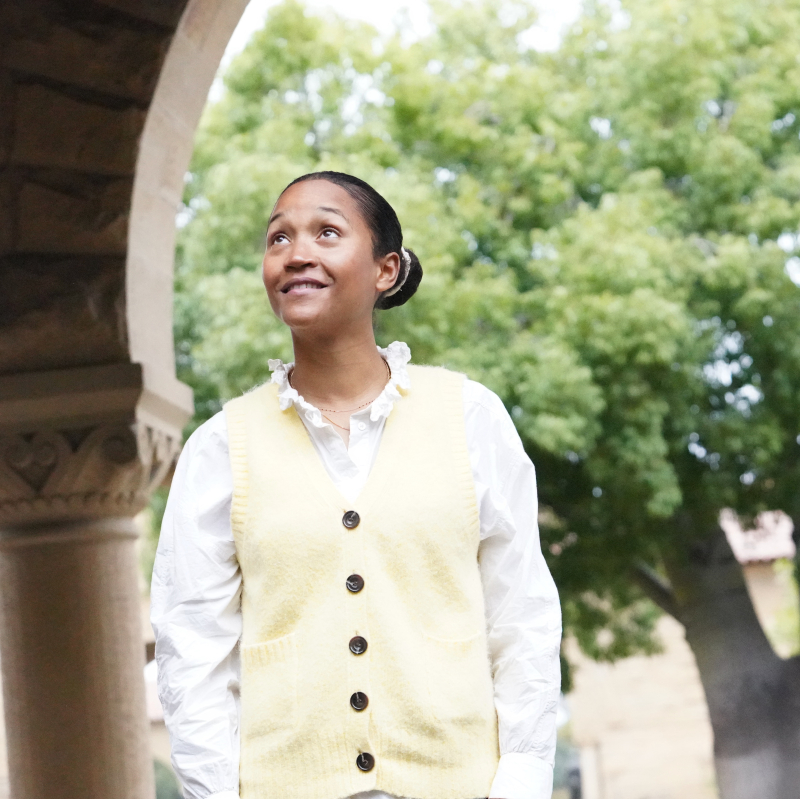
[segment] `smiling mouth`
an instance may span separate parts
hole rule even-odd
[[[326,286],[316,282],[305,281],[303,282],[296,282],[289,285],[280,291],[285,294],[297,290],[316,290],[326,288]]]

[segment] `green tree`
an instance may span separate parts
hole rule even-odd
[[[412,45],[359,24],[307,14],[295,1],[280,5],[225,75],[226,93],[203,117],[186,197],[187,217],[178,252],[176,323],[180,374],[197,389],[200,422],[227,398],[267,378],[266,359],[290,356],[290,338],[271,316],[258,276],[266,220],[277,194],[290,179],[312,169],[339,168],[372,181],[398,209],[407,242],[419,254],[427,275],[414,302],[377,317],[379,340],[408,340],[416,359],[461,369],[494,389],[505,401],[539,473],[543,542],[562,595],[566,627],[589,655],[606,660],[655,649],[653,603],[682,622],[700,670],[714,731],[718,782],[723,799],[785,799],[796,794],[800,772],[800,660],[777,657],[758,623],[740,571],[717,521],[722,508],[733,508],[746,521],[767,507],[787,511],[800,531],[800,153],[800,0],[625,0],[617,13],[591,1],[556,53],[543,55],[524,47],[524,32],[535,19],[528,3],[488,2],[435,3],[435,30]]]

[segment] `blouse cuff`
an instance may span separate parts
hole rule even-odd
[[[490,799],[550,799],[553,787],[553,769],[550,764],[533,754],[529,753],[512,753],[502,754],[499,763],[489,796]]]

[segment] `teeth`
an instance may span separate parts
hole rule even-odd
[[[289,290],[294,289],[304,288],[317,289],[322,287],[317,284],[308,282],[298,283],[292,285]]]

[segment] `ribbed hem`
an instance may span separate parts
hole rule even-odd
[[[375,768],[369,772],[360,772],[356,766],[357,749],[347,743],[346,735],[307,734],[288,742],[282,750],[269,750],[259,754],[251,750],[253,777],[249,776],[248,762],[242,764],[240,791],[241,799],[263,799],[268,796],[279,796],[283,799],[340,799],[360,792],[377,789],[393,795],[418,799],[471,799],[488,796],[498,767],[499,753],[495,747],[488,745],[486,736],[460,736],[457,746],[443,742],[442,752],[431,751],[429,744],[414,758],[414,751],[420,747],[420,741],[393,731],[391,735],[371,734],[370,752],[375,758]]]
[[[284,799],[340,799],[358,792],[375,789],[378,766],[370,772],[360,772],[356,765],[357,750],[348,744],[344,734],[305,733],[301,737],[290,741],[281,749],[267,748],[259,754],[256,740],[250,742],[250,746],[243,750],[244,757],[240,776],[240,799],[263,799],[272,795]],[[246,751],[251,754],[248,761]]]
[[[377,750],[382,762],[377,788],[395,796],[412,797],[416,799],[472,799],[489,796],[489,790],[499,762],[499,752],[491,737],[485,735],[459,736],[457,740],[443,740],[439,752],[432,748],[430,742],[422,745],[422,749],[416,758],[408,756],[420,747],[420,741],[414,737],[393,729],[390,735],[376,735]]]

